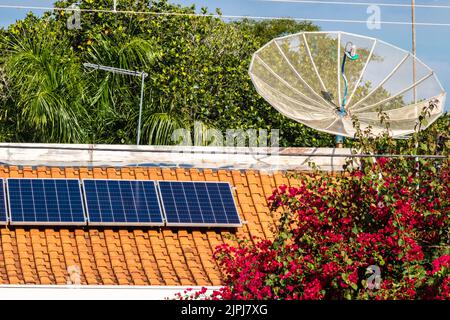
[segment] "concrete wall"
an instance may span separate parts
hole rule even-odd
[[[18,144],[0,143],[0,162],[7,165],[30,166],[111,166],[115,167],[130,166],[186,167],[222,169],[249,169],[275,171],[280,170],[310,170],[309,162],[315,162],[322,170],[331,171],[337,171],[341,170],[347,156],[351,153],[349,149],[317,148],[262,148],[206,147],[156,146],[104,145],[47,144]]]

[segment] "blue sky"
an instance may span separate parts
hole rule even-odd
[[[304,4],[289,2],[273,2],[257,0],[172,0],[171,2],[184,5],[196,4],[197,9],[207,6],[211,12],[220,7],[224,15],[244,15],[259,16],[336,19],[367,20],[367,6],[346,5]],[[417,26],[417,54],[420,59],[434,69],[446,90],[450,92],[450,26]],[[369,30],[365,24],[317,22],[323,30],[341,30],[379,38],[407,50],[411,50],[411,26],[383,25],[380,30]],[[450,23],[450,9],[417,8],[417,22]],[[409,8],[381,7],[381,19],[387,21],[410,21],[411,13]],[[8,9],[0,8],[0,26],[6,26],[23,17],[27,11],[19,9]],[[50,0],[0,0],[0,4],[43,6],[49,6],[54,2]],[[450,0],[415,0],[419,4],[450,5]],[[357,2],[393,3],[410,4],[410,0],[379,0],[373,1],[361,0]]]

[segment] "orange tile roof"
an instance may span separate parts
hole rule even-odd
[[[257,171],[177,169],[162,168],[65,168],[0,166],[0,177],[49,178],[76,178],[164,180],[221,181],[230,182],[235,188],[235,197],[241,219],[248,222],[238,229],[172,228],[101,228],[85,227],[81,228],[11,227],[0,229],[0,284],[67,284],[69,277],[68,269],[73,268],[80,270],[81,284],[98,285],[165,285],[204,286],[221,284],[220,270],[212,258],[213,251],[217,245],[224,243],[235,243],[234,236],[247,239],[260,238],[271,238],[275,220],[269,213],[267,198],[277,184],[297,184],[280,173],[269,174]]]

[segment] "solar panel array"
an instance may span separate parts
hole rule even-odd
[[[0,179],[0,224],[25,225],[89,225],[174,226],[222,227],[239,227],[241,223],[230,185],[222,182],[193,182],[134,180],[54,179],[26,179],[11,178],[6,180]]]
[[[11,224],[27,224],[31,223],[40,224],[71,224],[82,225],[86,223],[79,179],[7,179]]]
[[[162,201],[168,226],[206,226],[240,226],[241,224],[229,183],[203,182],[160,181],[159,184]]]
[[[90,224],[105,225],[125,224],[136,225],[163,225],[164,222],[157,194],[156,186],[154,181],[145,181],[109,180],[83,180],[88,215]]]
[[[6,203],[5,188],[4,183],[4,179],[0,179],[0,223],[3,224],[7,224],[8,219],[7,214]]]

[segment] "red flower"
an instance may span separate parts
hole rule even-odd
[[[293,198],[294,197],[298,194],[299,190],[297,188],[291,187],[289,189],[289,197]]]
[[[434,274],[440,271],[443,267],[450,268],[450,255],[445,255],[433,261],[432,266],[433,266],[432,273],[433,274]]]
[[[380,167],[380,168],[384,168],[385,166],[389,161],[389,159],[385,157],[381,157],[377,159],[377,162]]]
[[[405,188],[401,188],[400,190],[400,194],[404,195],[408,195],[409,193],[409,191]]]
[[[351,273],[349,277],[349,281],[355,284],[357,284],[359,279],[358,272],[357,268],[353,273]]]
[[[421,261],[424,259],[424,255],[422,249],[422,247],[418,245],[413,245],[412,247],[407,254],[407,257],[408,261],[412,262],[413,261]]]
[[[449,182],[448,168],[444,166],[435,173],[429,172],[419,177],[421,189],[417,190],[414,173],[415,168],[396,167],[394,161],[380,158],[375,166],[383,167],[383,180],[379,179],[378,172],[366,174],[356,171],[347,176],[330,177],[324,174],[313,178],[300,179],[298,188],[283,186],[275,190],[269,199],[277,217],[283,207],[279,222],[273,230],[273,241],[251,238],[218,247],[213,255],[223,274],[224,287],[212,295],[211,299],[341,299],[350,297],[357,299],[420,299],[424,298],[447,299],[450,295],[450,279],[448,275],[450,264],[450,255],[445,255],[433,261],[429,257],[439,252],[433,248],[446,245],[449,222]],[[361,279],[358,272],[371,265],[383,266],[381,288],[372,292],[365,290],[352,290]],[[422,244],[426,245],[431,254],[424,255]],[[266,218],[260,213],[261,222]]]

